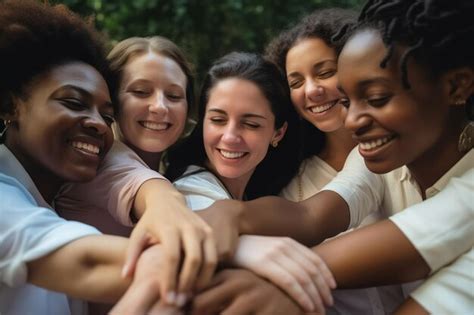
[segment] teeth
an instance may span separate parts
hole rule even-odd
[[[87,152],[93,154],[98,154],[100,150],[99,147],[94,145],[78,141],[73,141],[72,144],[72,146],[79,149]]]
[[[393,137],[391,136],[386,136],[386,137],[375,140],[368,142],[362,142],[358,145],[364,150],[372,150],[381,146],[390,141]]]
[[[323,112],[327,110],[335,105],[337,101],[333,101],[333,102],[328,103],[324,105],[310,107],[309,110],[313,113],[319,113]]]
[[[167,123],[158,123],[146,121],[142,122],[142,124],[145,128],[147,128],[153,130],[159,131],[167,129],[169,124]]]
[[[232,159],[236,159],[241,157],[246,153],[242,152],[236,152],[220,150],[220,153],[226,158]]]

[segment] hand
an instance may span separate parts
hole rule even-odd
[[[163,254],[161,245],[154,245],[143,252],[138,260],[133,280],[130,286],[125,293],[111,311],[110,314],[148,314],[148,311],[160,301],[160,275],[163,274]]]
[[[331,306],[334,303],[330,291],[336,287],[335,281],[330,271],[321,258],[308,248],[290,238],[284,237],[275,237],[248,235],[242,235],[239,240],[239,244],[233,262],[236,266],[248,269],[260,276],[269,280],[275,284],[293,298],[307,311],[317,311],[324,314],[325,310],[323,303],[327,306]]]
[[[239,217],[241,202],[234,200],[218,200],[209,207],[203,210],[197,211],[197,214],[211,226],[217,243],[217,252],[219,261],[229,261],[233,256],[238,243],[239,233]]]
[[[260,278],[249,271],[238,269],[229,269],[220,272],[212,279],[210,288],[196,296],[193,300],[191,314],[196,315],[206,314],[204,315],[217,314],[227,315],[250,314],[286,315],[290,314],[294,315],[303,314],[303,312],[293,300],[272,284]]]
[[[137,194],[134,206],[138,215],[142,212],[142,216],[130,236],[130,243],[127,253],[127,260],[123,271],[124,276],[132,275],[137,260],[143,250],[151,244],[162,243],[162,259],[163,276],[160,286],[161,295],[168,304],[182,306],[186,301],[187,295],[196,288],[204,287],[210,280],[214,272],[217,262],[217,252],[212,230],[204,221],[187,207],[183,196],[168,182],[164,180],[150,180],[144,183]],[[186,254],[180,271],[178,283],[177,282],[182,250]]]

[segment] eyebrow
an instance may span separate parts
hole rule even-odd
[[[256,118],[267,119],[266,117],[261,115],[251,113],[247,113],[243,115],[243,117],[248,118]],[[227,116],[227,113],[223,110],[215,108],[210,108],[212,109],[208,109],[207,112],[214,112],[222,114]]]
[[[81,94],[90,99],[94,98],[93,97],[92,93],[80,87],[74,85],[68,84],[70,85],[65,85],[59,88],[59,90],[66,89],[71,89]],[[112,102],[108,101],[105,102],[105,103],[107,107],[114,108]]]
[[[322,67],[327,63],[332,63],[336,64],[336,60],[332,59],[328,59],[320,61],[313,65],[313,69],[319,70]],[[287,77],[291,77],[292,76],[297,75],[297,72],[292,72],[288,74]]]
[[[391,81],[387,79],[382,77],[374,77],[376,78],[372,78],[361,81],[357,83],[358,88],[362,89],[373,84],[389,84],[390,82]]]

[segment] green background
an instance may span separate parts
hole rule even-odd
[[[214,60],[233,50],[256,52],[261,52],[271,39],[281,31],[295,23],[303,16],[318,8],[333,7],[342,7],[360,9],[364,0],[292,0],[288,1],[262,0],[257,1],[249,0],[177,0],[171,1],[145,0],[62,0],[50,3],[63,3],[82,16],[94,16],[96,27],[107,35],[111,45],[130,36],[143,36],[160,35],[171,39],[181,47],[194,65],[197,77],[197,86],[210,65]]]

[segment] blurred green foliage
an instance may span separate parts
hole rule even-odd
[[[262,52],[266,44],[281,31],[295,23],[303,16],[318,8],[333,7],[341,7],[359,9],[365,0],[209,0],[64,0],[52,0],[53,3],[64,3],[74,11],[84,16],[94,16],[97,28],[107,34],[111,45],[127,37],[159,35],[164,36],[172,40],[182,47],[195,66],[198,82],[214,60],[233,50]]]

